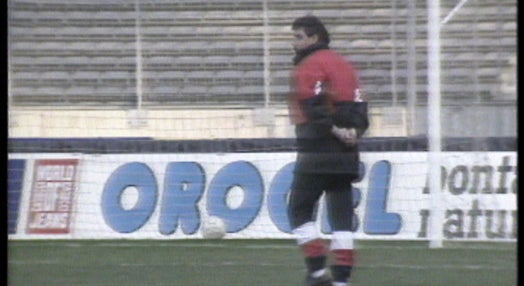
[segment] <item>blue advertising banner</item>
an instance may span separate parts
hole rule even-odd
[[[19,211],[20,202],[23,185],[23,181],[26,163],[26,160],[22,159],[14,159],[8,161],[8,234],[14,234],[17,230],[17,226]]]

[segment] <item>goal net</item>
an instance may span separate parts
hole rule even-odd
[[[331,34],[332,47],[353,62],[358,69],[363,93],[369,98],[371,125],[362,142],[361,175],[354,187],[356,217],[353,226],[358,239],[393,239],[430,240],[436,229],[443,240],[475,240],[516,241],[516,178],[516,1],[440,1],[440,116],[442,144],[439,167],[441,194],[436,202],[430,189],[428,118],[428,45],[435,40],[428,36],[428,5],[420,1],[303,1],[222,0],[218,1],[116,0],[33,1],[8,0],[9,199],[9,236],[16,239],[89,238],[140,238],[167,239],[200,238],[201,222],[211,215],[221,217],[228,225],[228,238],[291,238],[286,208],[296,151],[286,105],[292,60],[290,23],[297,17],[312,13],[323,20]],[[318,230],[327,237],[331,232],[322,203],[318,207]],[[442,218],[435,222],[436,211]]]

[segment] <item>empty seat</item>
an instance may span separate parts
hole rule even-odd
[[[142,77],[146,79],[151,79],[155,81],[168,81],[172,80],[173,81],[186,78],[186,72],[180,71],[173,71],[175,70],[167,71],[156,71],[152,70],[154,71],[145,71],[142,73]]]
[[[356,39],[358,40],[351,41],[351,47],[354,48],[373,48],[377,46],[378,41],[361,39]]]
[[[217,86],[213,86],[209,89],[211,93],[215,94],[219,94],[230,95],[236,94],[237,90],[235,86],[229,85],[219,85]]]
[[[232,63],[237,64],[241,64],[250,63],[248,64],[255,63],[262,63],[263,61],[263,56],[261,55],[237,55],[230,57]]]
[[[244,75],[244,77],[248,78],[263,79],[264,77],[264,71],[262,70],[253,70],[251,71],[246,71]]]
[[[150,92],[153,94],[161,95],[161,94],[165,95],[166,94],[175,94],[180,91],[180,87],[178,86],[170,86],[161,85],[150,88]]]
[[[202,62],[204,58],[204,56],[179,56],[175,57],[172,57],[174,63],[179,64],[185,63],[190,64],[198,64]]]
[[[11,78],[14,79],[24,79],[33,80],[37,80],[41,78],[41,74],[40,72],[30,71],[26,71],[22,72],[19,72],[11,73]]]
[[[261,1],[148,1],[141,3],[142,77],[145,100],[153,100],[157,93],[162,99],[199,104],[219,101],[208,95],[223,95],[221,102],[230,104],[260,100],[264,85],[264,31],[269,27],[270,71],[272,103],[282,103],[289,90],[288,81],[292,68],[291,21],[312,11],[325,20],[332,35],[331,47],[339,51],[358,67],[363,84],[373,98],[391,102],[391,51],[397,47],[397,62],[398,92],[402,93],[405,88],[407,60],[405,30],[407,10],[405,4],[399,5],[394,13],[389,2],[373,1],[268,1],[269,26],[264,27]],[[135,23],[136,14],[133,3],[98,0],[78,0],[72,1],[49,0],[32,3],[14,0],[10,7],[9,23],[10,73],[15,97],[22,92],[25,101],[38,92],[35,87],[62,86],[69,102],[105,99],[107,95],[113,102],[124,101],[134,94],[136,62]],[[490,1],[462,7],[451,21],[442,26],[442,64],[443,84],[451,83],[451,97],[470,96],[476,92],[470,83],[461,92],[456,82],[469,83],[479,80],[487,86],[475,86],[483,89],[493,85],[505,64],[504,59],[516,53],[517,41],[516,8],[513,0],[501,1]],[[417,8],[417,38],[414,43],[421,55],[417,57],[417,78],[425,83],[427,70],[425,55],[427,39],[425,6]],[[394,15],[402,17],[396,20],[397,42],[391,39],[391,22]],[[444,15],[456,5],[451,3],[443,3]],[[57,97],[49,96],[49,104],[55,104]],[[192,94],[202,95],[201,100],[193,100]],[[41,91],[47,95],[59,89]],[[66,90],[67,85],[72,85],[77,89]]]
[[[63,94],[64,94],[64,88],[47,86],[40,86],[42,87],[38,87],[35,91],[35,96],[59,96]]]
[[[245,85],[247,86],[242,86],[238,88],[237,92],[240,94],[262,94],[264,93],[264,89],[263,85]]]
[[[512,21],[510,22],[505,22],[503,25],[503,30],[508,31],[516,32],[517,30],[517,26],[516,22]]]
[[[181,90],[180,92],[184,95],[200,95],[207,94],[208,90],[209,89],[203,86],[196,86],[190,85],[188,86],[184,86]]]
[[[91,42],[93,43],[86,42],[78,44],[79,48],[84,48],[82,49],[91,48],[103,50],[112,50],[119,51],[126,50],[134,52],[136,48],[136,42],[132,41],[133,42],[127,41],[113,41],[109,42],[105,41],[100,41],[96,42]],[[93,47],[90,46],[93,45]]]
[[[39,79],[46,80],[56,79],[63,80],[67,80],[71,77],[71,73],[63,71],[48,71],[46,72],[41,72],[39,75]]]
[[[271,92],[277,94],[288,94],[290,91],[290,89],[288,85],[272,85],[270,88]]]
[[[219,56],[211,55],[213,56],[208,56],[202,59],[203,64],[206,68],[215,69],[219,70],[228,68],[231,64],[233,62],[232,57],[228,56]]]
[[[243,71],[235,70],[226,70],[222,71],[218,71],[216,74],[215,78],[220,79],[238,79],[244,77],[245,73]]]

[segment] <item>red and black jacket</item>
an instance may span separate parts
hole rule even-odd
[[[331,132],[332,126],[351,128],[355,128],[359,137],[366,131],[369,125],[367,107],[367,102],[363,101],[359,92],[359,85],[356,71],[352,64],[324,44],[316,44],[297,54],[295,58],[295,66],[291,78],[291,93],[288,98],[289,110],[292,123],[296,125],[297,146],[299,151],[296,172],[315,173],[358,173],[358,146],[348,147],[338,140]]]

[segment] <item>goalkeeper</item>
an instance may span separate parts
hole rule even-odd
[[[330,39],[329,34],[320,20],[314,16],[306,16],[297,19],[292,23],[293,37],[293,47],[296,53],[294,60],[294,69],[291,76],[291,92],[288,99],[291,120],[295,127],[298,151],[288,209],[291,227],[303,254],[308,272],[304,285],[347,285],[355,261],[354,257],[352,223],[353,212],[352,201],[352,183],[359,175],[359,161],[358,140],[369,126],[366,102],[360,96],[357,76],[354,67],[340,55],[329,48]],[[315,207],[323,193],[325,193],[329,221],[333,231],[329,249],[321,240],[315,226]],[[326,267],[327,255],[332,255],[332,266]]]

